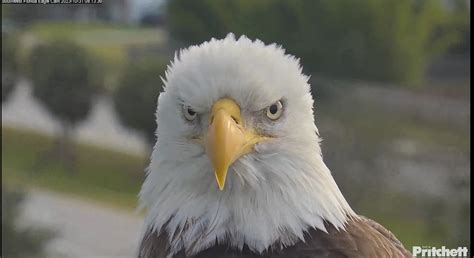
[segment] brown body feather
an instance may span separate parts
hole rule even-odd
[[[327,233],[317,229],[311,229],[306,233],[305,242],[301,241],[290,247],[278,251],[273,249],[262,254],[257,254],[252,252],[246,247],[241,250],[235,250],[224,244],[217,244],[192,256],[186,256],[183,251],[173,256],[173,258],[277,258],[359,258],[413,257],[403,246],[399,240],[389,231],[377,223],[369,219],[360,216],[358,219],[349,219],[345,230],[338,230],[330,224],[326,222]],[[149,231],[142,240],[139,251],[139,258],[166,258],[169,253],[168,237],[166,233],[158,234],[159,233]]]

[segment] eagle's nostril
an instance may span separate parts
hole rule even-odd
[[[236,124],[240,124],[238,119],[236,117],[232,116],[231,116],[234,121]]]

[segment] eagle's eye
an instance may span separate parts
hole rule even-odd
[[[277,120],[282,115],[283,111],[283,105],[281,101],[279,100],[271,105],[267,108],[266,113],[267,117],[271,119],[272,120]]]
[[[188,121],[192,121],[197,117],[197,113],[190,107],[185,105],[183,105],[183,112],[184,116]]]

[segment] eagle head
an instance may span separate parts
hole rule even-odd
[[[249,247],[252,251],[261,253],[269,248],[282,248],[304,238],[305,231],[309,228],[325,230],[324,221],[329,222],[337,228],[343,228],[348,217],[355,215],[343,197],[322,159],[319,134],[313,117],[313,100],[308,82],[309,77],[304,75],[298,59],[285,53],[283,48],[274,44],[266,45],[258,40],[253,41],[243,36],[236,39],[232,33],[223,39],[210,41],[179,51],[167,69],[163,79],[164,89],[158,100],[156,118],[158,126],[156,132],[157,139],[147,171],[147,176],[140,193],[140,202],[148,211],[145,227],[157,232],[166,232],[173,254],[182,250],[191,255],[217,243],[226,243],[237,248]]]

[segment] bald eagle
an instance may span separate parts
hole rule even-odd
[[[156,117],[158,127],[156,132],[157,140],[140,194],[140,205],[148,211],[137,255],[141,258],[181,258],[185,257],[206,258],[210,257],[223,258],[277,257],[286,258],[345,257],[412,257],[392,233],[377,223],[355,213],[344,198],[322,158],[319,134],[313,118],[313,100],[308,82],[309,77],[304,75],[298,59],[285,53],[282,47],[274,44],[266,45],[258,40],[253,41],[244,36],[236,39],[233,33],[220,40],[212,39],[208,42],[179,51],[165,73],[164,90],[159,96]]]

